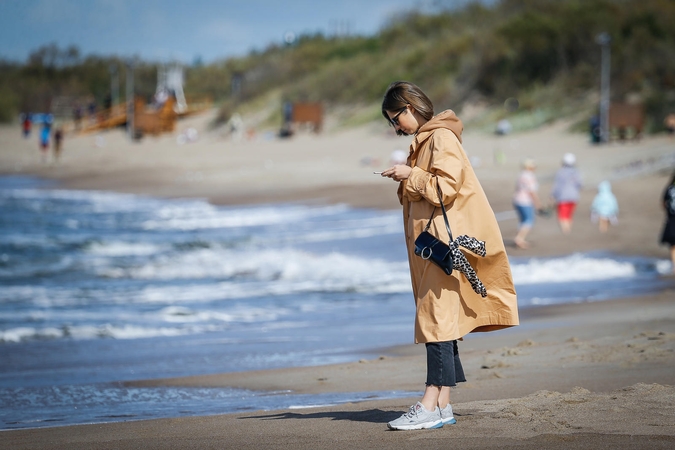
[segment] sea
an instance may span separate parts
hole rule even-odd
[[[22,176],[0,176],[0,430],[310,407],[376,399],[415,397],[419,392],[387,391],[301,395],[288,391],[261,392],[227,388],[129,387],[126,381],[341,363],[375,358],[389,347],[412,343],[414,308],[400,210],[357,209],[344,204],[269,204],[238,206],[215,206],[202,199],[167,199],[100,191],[65,190],[48,181]],[[659,275],[672,271],[668,260],[613,255],[608,253],[579,253],[557,258],[510,258],[521,309],[560,303],[597,301],[658,291],[671,282]],[[496,216],[509,219],[509,211]]]

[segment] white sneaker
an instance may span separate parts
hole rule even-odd
[[[393,430],[412,430],[436,428],[440,428],[443,426],[443,422],[441,418],[440,410],[437,406],[433,412],[429,411],[418,401],[416,404],[410,407],[410,410],[399,418],[388,423],[388,427]]]
[[[449,403],[445,408],[441,409],[440,412],[443,425],[448,424],[454,424],[457,422],[453,414],[452,407]]]

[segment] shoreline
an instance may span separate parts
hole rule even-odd
[[[658,189],[667,182],[668,176],[662,173],[658,173],[653,176],[627,180],[613,184],[613,192],[619,197],[634,199],[630,214],[625,213],[626,208],[622,203],[622,212],[618,226],[611,226],[607,233],[602,234],[597,231],[597,226],[586,217],[577,217],[573,233],[564,236],[558,229],[555,217],[538,217],[528,239],[531,245],[528,249],[516,248],[512,238],[516,233],[518,224],[510,204],[510,192],[504,200],[505,193],[488,182],[484,188],[493,206],[493,212],[507,217],[499,221],[503,239],[509,255],[521,257],[558,257],[578,253],[605,251],[624,256],[639,256],[668,259],[668,249],[659,243],[662,225],[662,211],[658,202],[642,202],[642,198],[658,194]],[[400,205],[391,184],[376,186],[368,184],[337,185],[267,193],[253,193],[233,195],[192,196],[167,195],[146,189],[129,189],[97,183],[95,188],[75,182],[50,177],[41,172],[9,173],[0,171],[0,176],[26,176],[56,184],[55,188],[69,190],[87,190],[151,196],[169,201],[185,199],[204,200],[215,206],[251,206],[269,204],[302,204],[307,205],[346,204],[353,208],[360,208],[380,210],[400,210]],[[592,197],[587,191],[577,206],[578,210],[590,209]]]
[[[463,401],[470,400],[462,393],[468,390],[485,389],[478,380],[485,382],[493,375],[495,380],[521,376],[525,368],[505,362],[523,354],[530,354],[532,359],[551,358],[539,353],[537,347],[547,346],[561,352],[557,347],[589,340],[596,340],[599,329],[611,336],[611,330],[619,328],[632,329],[631,322],[635,320],[634,310],[638,307],[645,309],[635,326],[644,322],[659,323],[662,315],[669,328],[675,326],[675,300],[675,279],[670,287],[662,292],[641,296],[616,299],[526,307],[520,310],[521,325],[508,329],[487,333],[470,333],[460,344],[463,365],[482,375],[458,387],[457,395]],[[347,392],[375,391],[383,387],[382,381],[369,375],[370,370],[385,373],[396,373],[396,367],[411,364],[418,370],[405,370],[405,377],[422,377],[416,381],[409,379],[396,379],[401,384],[390,390],[423,391],[426,353],[423,345],[411,344],[372,350],[373,358],[354,362],[316,366],[275,369],[197,376],[129,381],[122,384],[131,387],[230,387],[260,391],[291,391],[298,394],[313,394],[329,392]],[[653,383],[675,383],[675,375],[666,371],[647,374]],[[556,379],[557,388],[570,389],[577,385],[571,380]],[[504,393],[490,392],[489,396],[480,394],[479,399],[504,399]],[[647,330],[647,340],[659,341],[659,331]],[[553,363],[542,364],[542,369],[551,368],[551,376],[558,370]],[[533,388],[529,385],[514,393],[525,396]],[[607,385],[613,389],[622,388],[611,380]],[[675,334],[662,338],[671,340],[675,349]],[[494,358],[489,365],[478,361]],[[548,381],[540,380],[533,383],[543,385]],[[483,370],[488,370],[490,376],[484,377]],[[593,315],[605,314],[611,311],[605,318]],[[567,341],[559,342],[562,336],[567,336]],[[597,328],[585,330],[585,326]]]

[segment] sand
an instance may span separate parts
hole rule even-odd
[[[364,402],[328,407],[9,431],[0,433],[0,448],[122,448],[298,448],[400,448],[420,445],[426,448],[673,448],[675,441],[675,278],[669,289],[649,295],[608,301],[541,307],[523,310],[519,328],[469,336],[459,345],[468,381],[453,391],[452,402],[459,424],[440,429],[415,432],[388,432],[386,422],[399,416],[416,398]],[[36,175],[55,180],[64,188],[110,190],[168,197],[197,197],[219,204],[240,204],[258,202],[344,202],[358,207],[398,209],[394,183],[371,173],[387,166],[391,151],[407,148],[408,139],[395,137],[382,125],[350,130],[333,130],[318,136],[303,134],[282,142],[260,132],[254,140],[234,141],[220,130],[208,130],[209,114],[180,122],[177,133],[130,144],[120,130],[88,136],[66,136],[63,158],[56,164],[41,164],[36,137],[22,140],[18,126],[0,128],[0,173]],[[674,164],[675,142],[665,137],[647,138],[639,142],[593,147],[584,135],[568,134],[564,122],[532,132],[503,137],[466,133],[463,141],[500,223],[509,254],[516,256],[564,255],[585,250],[668,258],[668,250],[657,243],[664,217],[659,198]],[[411,345],[382,350],[368,359],[346,364],[159,380],[138,380],[134,385],[225,386],[262,390],[287,390],[304,393],[423,389],[425,370],[424,346]],[[547,194],[562,153],[575,152],[586,183],[571,236],[562,236],[554,218],[538,218],[530,237],[532,248],[516,249],[511,242],[517,226],[510,199],[520,160],[529,155],[536,159],[543,197]],[[589,219],[589,209],[598,181],[610,178],[621,208],[619,224],[603,235]],[[176,136],[189,127],[198,129],[199,140],[179,145]]]

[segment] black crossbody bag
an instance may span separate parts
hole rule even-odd
[[[427,224],[423,232],[416,238],[415,243],[414,253],[424,259],[432,262],[442,269],[447,275],[451,275],[453,270],[453,259],[452,250],[449,245],[453,240],[452,234],[444,205],[442,192],[437,179],[437,188],[440,204],[449,238],[449,244],[444,243],[428,231],[430,227],[436,208],[435,207]]]

